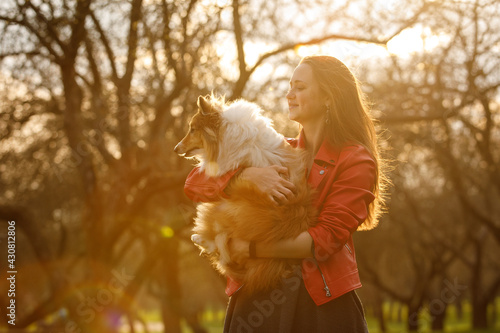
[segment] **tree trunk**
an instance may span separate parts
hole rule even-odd
[[[459,297],[455,303],[456,309],[457,320],[462,320],[464,315],[463,308],[462,300]]]
[[[455,293],[459,291],[451,290],[450,289],[453,284],[450,285],[449,282],[444,275],[440,276],[441,283],[440,288],[441,292],[438,298],[438,294],[435,294],[435,297],[429,301],[428,306],[430,314],[431,325],[432,331],[444,331],[444,322],[446,317],[446,313],[449,305],[458,297]],[[454,296],[449,297],[448,293],[452,294]]]
[[[497,322],[498,316],[498,311],[500,310],[498,304],[495,299],[496,298],[493,298],[492,305],[492,312],[490,320],[491,327],[495,327]]]
[[[420,305],[415,306],[411,304],[407,304],[408,308],[408,319],[407,324],[408,330],[409,332],[413,332],[418,331],[420,321],[419,319]]]
[[[431,326],[433,331],[444,331],[444,321],[446,317],[446,312],[447,304],[443,302],[443,307],[435,310],[434,312],[432,308],[430,309],[432,317],[431,316],[432,320]]]
[[[190,328],[192,329],[193,333],[208,333],[208,331],[204,328],[201,326],[199,318],[199,313],[190,313],[192,314],[186,316],[186,321]]]
[[[161,301],[162,307],[162,318],[165,330],[165,332],[172,333],[181,333],[181,329],[180,322],[182,310],[181,309],[181,287],[178,276],[179,269],[178,260],[179,253],[178,248],[178,241],[175,237],[170,239],[162,240],[165,244],[163,248],[163,265],[164,283],[163,287],[165,291]]]
[[[403,308],[401,304],[401,303],[398,302],[397,305],[397,311],[396,318],[396,322],[401,323],[403,320]]]
[[[374,308],[374,312],[375,316],[378,320],[380,329],[380,332],[386,332],[387,330],[385,319],[383,311],[383,303],[382,301],[378,296],[375,302]]]
[[[482,266],[483,258],[483,250],[481,242],[477,239],[474,244],[475,255],[475,259],[474,263],[472,267],[471,296],[472,300],[472,325],[474,329],[486,329],[488,321],[487,320],[487,308],[488,302],[486,297],[483,292],[482,278],[483,274],[482,275],[483,264]]]
[[[488,303],[483,300],[475,300],[472,304],[473,311],[472,318],[472,325],[474,329],[485,329],[488,327],[488,323],[487,314]]]

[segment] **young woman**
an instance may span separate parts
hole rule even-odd
[[[375,228],[383,201],[381,190],[384,179],[374,126],[357,80],[346,66],[336,58],[327,56],[305,57],[296,68],[290,81],[290,90],[286,96],[289,107],[289,118],[301,124],[301,131],[298,139],[289,140],[289,144],[305,149],[310,156],[307,168],[309,184],[316,189],[314,202],[319,212],[317,224],[294,239],[287,239],[274,243],[252,243],[234,238],[230,242],[230,254],[235,260],[252,256],[266,258],[303,258],[301,267],[291,276],[284,278],[281,287],[246,297],[237,292],[243,287],[229,277],[226,292],[230,298],[223,332],[368,332],[362,306],[355,292],[361,286],[355,257],[352,233],[357,230]],[[293,196],[293,185],[280,176],[287,173],[287,168],[274,166],[265,168],[249,168],[232,172],[218,178],[207,178],[195,168],[186,181],[185,192],[194,201],[212,201],[230,194],[230,185],[232,177],[243,177],[254,183],[278,205]]]

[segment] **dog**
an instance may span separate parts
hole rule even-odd
[[[288,167],[289,181],[295,185],[296,191],[294,198],[288,202],[278,206],[256,188],[253,183],[236,177],[231,180],[229,198],[222,198],[218,201],[198,204],[193,231],[192,240],[211,261],[213,265],[221,274],[229,276],[245,285],[244,289],[247,293],[274,288],[288,274],[292,272],[294,264],[300,264],[300,259],[256,258],[236,263],[231,261],[228,250],[228,240],[232,238],[265,243],[270,243],[289,238],[295,238],[302,232],[314,225],[316,213],[311,202],[312,190],[307,183],[304,151],[290,146],[282,135],[276,132],[272,126],[272,121],[262,115],[262,109],[257,105],[241,99],[227,104],[223,99],[212,96],[198,97],[198,112],[190,119],[188,132],[173,150],[185,158],[196,158],[199,162],[198,166],[207,176],[216,177],[241,167],[265,167],[273,165]]]

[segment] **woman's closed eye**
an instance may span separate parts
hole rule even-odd
[[[303,86],[295,86],[297,87],[292,87],[288,89],[287,93],[289,93],[296,90],[297,91],[301,91],[305,89],[305,87]]]

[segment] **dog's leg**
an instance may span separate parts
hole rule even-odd
[[[220,256],[219,258],[219,262],[222,267],[226,267],[231,261],[231,260],[227,244],[228,242],[228,237],[227,233],[219,233],[215,238],[215,244],[216,248],[218,251]]]

